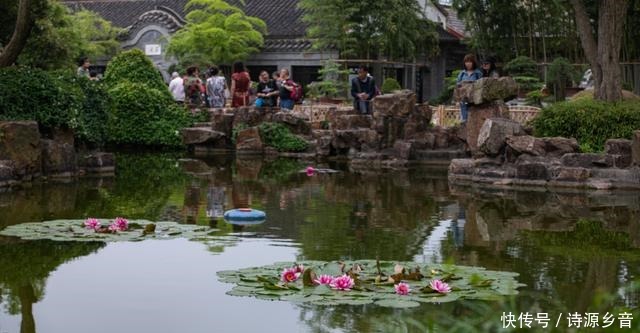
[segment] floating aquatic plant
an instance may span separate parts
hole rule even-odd
[[[262,299],[287,301],[320,305],[334,305],[345,304],[349,305],[374,304],[381,306],[401,308],[418,306],[422,303],[441,303],[464,299],[496,300],[506,295],[514,295],[518,293],[517,288],[524,286],[516,281],[517,273],[485,270],[481,267],[427,264],[368,260],[345,262],[306,261],[302,263],[278,263],[271,265],[241,269],[236,271],[224,271],[218,272],[219,279],[224,282],[236,284],[227,294],[235,296],[249,296]],[[295,267],[305,267],[300,279]],[[283,280],[285,272],[291,277]]]

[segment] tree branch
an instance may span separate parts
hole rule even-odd
[[[34,21],[31,12],[32,0],[20,0],[16,20],[16,24],[11,38],[0,55],[0,68],[7,67],[13,65],[22,51],[31,32]]]

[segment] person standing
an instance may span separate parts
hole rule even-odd
[[[77,76],[81,77],[85,77],[89,79],[90,79],[90,62],[88,58],[83,56],[80,60],[80,65],[77,70]]]
[[[245,106],[249,105],[249,93],[251,82],[250,76],[242,62],[235,62],[233,65],[233,72],[232,77],[231,92],[232,100],[231,107],[238,107]]]
[[[204,87],[200,78],[199,77],[199,71],[197,67],[193,66],[187,69],[187,77],[184,81],[185,99],[191,106],[198,107],[202,104],[202,95],[204,92]]]
[[[273,107],[277,105],[277,98],[279,91],[274,80],[269,79],[269,73],[266,71],[262,71],[259,78],[259,82],[257,86],[257,98],[255,102],[255,107]]]
[[[496,69],[495,60],[496,59],[490,56],[485,58],[482,62],[482,77],[493,78],[499,78],[500,75]]]
[[[221,108],[225,106],[226,102],[225,91],[227,87],[226,81],[224,77],[219,75],[219,70],[217,66],[212,66],[209,70],[209,77],[206,82],[206,89],[207,95],[209,99],[210,107],[215,108]]]
[[[358,69],[358,76],[352,79],[351,84],[351,94],[354,99],[354,109],[363,114],[369,114],[371,110],[371,101],[376,95],[376,86],[374,78],[369,75],[368,66],[362,65]]]
[[[280,104],[279,103],[280,109],[293,110],[295,102],[291,97],[291,93],[294,88],[294,84],[292,80],[290,80],[289,73],[289,69],[283,68],[280,72],[280,86],[279,90]]]
[[[174,99],[177,104],[182,105],[184,102],[185,97],[184,82],[183,78],[180,76],[178,72],[172,72],[172,79],[169,84],[169,89]]]
[[[482,77],[482,72],[478,68],[477,61],[475,55],[471,54],[467,54],[463,60],[464,70],[458,75],[457,80],[457,87],[461,87],[463,82],[472,82],[478,80]],[[466,101],[461,101],[460,103],[461,119],[464,124],[468,118],[468,105]]]

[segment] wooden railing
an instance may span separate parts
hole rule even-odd
[[[451,127],[461,122],[459,105],[438,105],[434,113],[432,121],[435,125],[443,127]],[[524,124],[536,117],[541,110],[540,108],[531,106],[508,106],[510,119]]]

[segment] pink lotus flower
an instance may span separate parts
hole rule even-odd
[[[409,284],[401,282],[399,283],[394,285],[395,290],[397,294],[402,295],[408,295],[411,290]]]
[[[345,274],[339,277],[333,279],[333,281],[329,284],[332,289],[348,291],[352,288],[355,284],[354,280],[349,276]]]
[[[315,174],[315,170],[316,171],[314,167],[310,166],[309,165],[306,169],[306,175],[308,176],[312,176]]]
[[[109,230],[114,231],[126,231],[128,228],[128,220],[125,219],[120,217],[117,217],[113,223],[109,226]]]
[[[317,285],[330,285],[333,283],[334,279],[332,276],[328,275],[320,275],[320,276],[313,280],[313,282]]]
[[[451,290],[450,286],[446,283],[438,279],[437,279],[430,281],[430,288],[435,291],[439,293],[447,293],[451,292]]]
[[[302,273],[304,272],[304,268],[303,264],[298,264],[300,265],[295,266],[295,269],[297,273]]]
[[[95,230],[93,231],[100,229],[101,224],[98,219],[92,218],[87,218],[84,223],[85,228]]]
[[[281,281],[287,283],[296,281],[299,277],[300,277],[301,273],[297,272],[295,267],[293,268],[285,268],[281,274]]]

